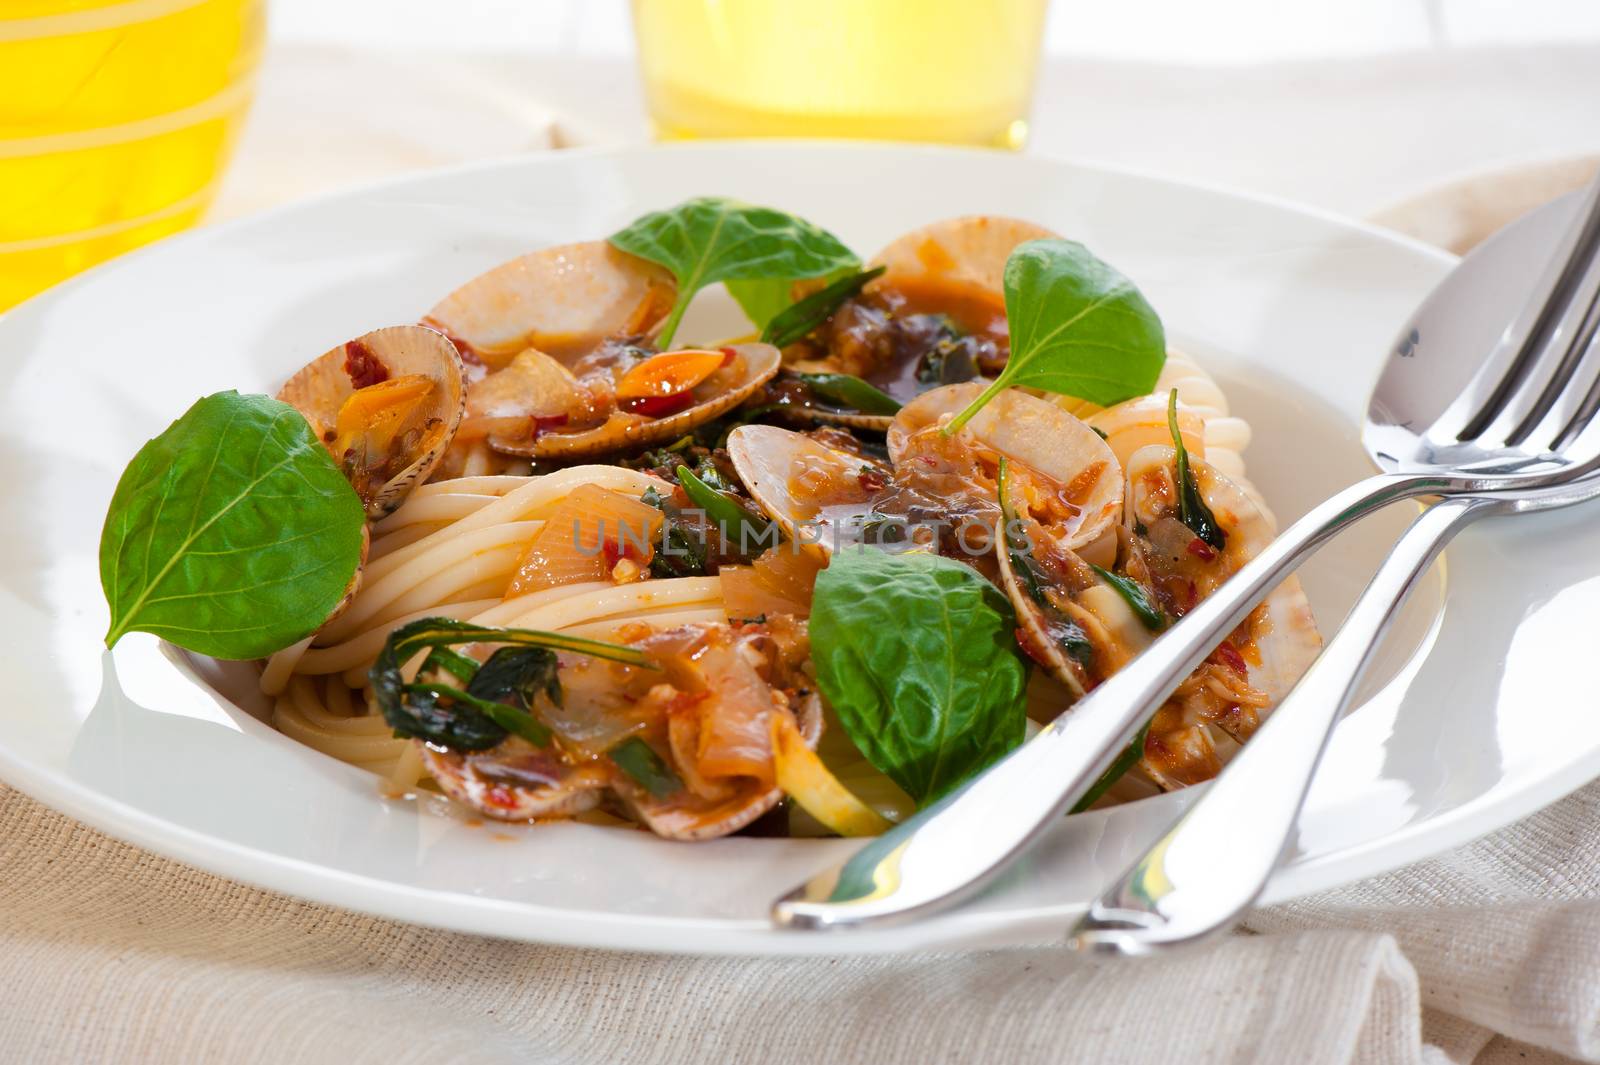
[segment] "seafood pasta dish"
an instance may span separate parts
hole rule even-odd
[[[964,784],[1137,655],[1271,541],[1275,523],[1243,466],[1249,431],[1202,365],[1168,346],[1161,320],[1134,282],[1080,244],[1025,221],[985,215],[931,222],[864,258],[822,227],[780,211],[709,196],[649,214],[601,240],[532,250],[465,283],[413,317],[286,360],[275,396],[224,392],[203,398],[133,457],[110,503],[99,553],[114,642],[136,630],[212,658],[256,661],[277,731],[376,776],[374,795],[440,792],[478,817],[522,821],[569,818],[691,841],[732,834],[871,836]],[[1316,655],[1321,641],[1300,585],[1291,577],[1244,620],[1171,696],[1079,805],[1116,803],[1210,779],[1255,730]],[[721,284],[752,322],[743,336],[692,336],[683,314],[698,294]]]

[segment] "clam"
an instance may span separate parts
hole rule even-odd
[[[1003,278],[1006,262],[1017,244],[1056,235],[1032,223],[996,216],[968,216],[934,223],[906,234],[885,247],[872,262],[886,272],[833,315],[819,351],[812,355],[802,347],[792,367],[804,373],[841,373],[861,377],[903,404],[929,388],[970,380],[982,372],[997,370],[1006,357],[1006,333]],[[796,405],[795,411],[809,420],[881,431],[889,426],[892,415],[854,411],[823,399]]]
[[[463,371],[457,351],[440,332],[419,326],[397,326],[375,330],[336,347],[304,367],[283,386],[276,398],[295,407],[309,422],[361,497],[369,518],[376,520],[396,510],[414,487],[424,482],[443,456],[461,423],[464,407]]]
[[[965,216],[929,224],[901,236],[879,252],[872,263],[888,268],[877,283],[883,287],[904,288],[934,286],[998,300],[1003,313],[1003,274],[1010,253],[1020,244],[1031,240],[1055,238],[1059,235],[1034,223],[1000,216]]]
[[[740,406],[778,372],[782,357],[772,345],[752,343],[714,350],[674,351],[650,355],[631,367],[577,365],[578,375],[563,374],[548,356],[526,351],[503,373],[516,371],[537,384],[520,393],[525,412],[517,433],[499,431],[488,436],[489,447],[503,453],[549,460],[569,460],[669,442]],[[495,381],[497,373],[472,386],[476,390]],[[586,419],[603,416],[599,424],[584,424]]]
[[[1057,543],[1044,550],[1051,534],[1033,515],[1030,500],[1038,496],[1037,486],[1008,462],[1006,472],[997,485],[1003,541],[995,543],[999,583],[1011,600],[1018,620],[1017,638],[1029,656],[1044,667],[1077,699],[1148,646],[1153,636],[1128,605],[1078,553]]]
[[[421,321],[448,334],[465,356],[497,371],[530,347],[565,362],[591,351],[606,338],[646,334],[672,309],[677,287],[669,270],[624,252],[601,240],[545,248],[502,264],[466,283],[437,304]]]
[[[1051,485],[1067,516],[1052,524],[1048,532],[1065,548],[1092,554],[1097,563],[1114,545],[1113,533],[1122,511],[1123,481],[1120,463],[1105,441],[1081,421],[1051,403],[1013,388],[996,395],[953,438],[1009,462]],[[977,381],[937,388],[916,398],[896,415],[887,433],[888,454],[898,470],[923,450],[949,447],[941,431],[944,422],[966,408],[986,387]]]
[[[801,433],[771,425],[750,424],[737,427],[729,435],[726,449],[747,492],[794,544],[811,545],[827,552],[860,538],[861,523],[871,512],[871,501],[881,485],[862,478],[863,458],[830,447]]]
[[[1240,628],[1252,637],[1261,661],[1250,668],[1251,681],[1275,704],[1288,693],[1320,651],[1322,641],[1310,606],[1297,577],[1291,575],[1265,599]],[[1221,554],[1230,574],[1263,550],[1276,537],[1274,526],[1238,485],[1204,461],[1190,461],[1201,494],[1227,532],[1227,543]],[[1172,475],[1175,452],[1170,446],[1153,445],[1136,451],[1128,462],[1127,526],[1154,529],[1155,523],[1173,510]]]
[[[703,799],[687,794],[658,799],[625,778],[618,778],[614,791],[632,817],[658,835],[669,839],[693,841],[721,837],[740,830],[775,807],[783,798],[783,791],[773,784],[751,777],[737,778],[726,795],[713,799]],[[814,749],[821,735],[823,715],[819,696],[813,691],[804,697],[797,708],[796,717],[800,732],[807,745]],[[774,708],[773,713],[785,712]]]
[[[1213,660],[1233,661],[1244,670],[1205,662],[1179,689],[1154,720],[1140,769],[1163,789],[1181,786],[1214,776],[1237,744],[1244,742],[1292,687],[1317,655],[1322,643],[1310,607],[1297,578],[1291,577],[1278,586],[1213,655]],[[1270,543],[1274,536],[1272,523],[1237,485],[1205,461],[1190,461],[1199,492],[1226,535],[1221,550],[1208,547],[1178,521],[1174,470],[1175,450],[1169,446],[1151,445],[1137,450],[1128,461],[1127,529],[1148,579],[1176,582],[1189,594],[1201,599]]]
[[[515,737],[485,752],[461,753],[449,751],[416,741],[425,767],[446,794],[477,812],[500,820],[521,821],[543,817],[568,817],[595,808],[605,795],[610,777],[608,770],[596,764],[573,767]]]

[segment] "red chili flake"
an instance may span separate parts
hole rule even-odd
[[[724,368],[732,364],[738,355],[737,351],[731,347],[720,347],[723,358],[719,368]]]
[[[365,343],[359,340],[350,340],[345,345],[345,356],[344,369],[355,389],[360,389],[381,383],[389,379],[389,370]]]
[[[543,416],[535,415],[530,418],[530,430],[531,438],[535,440],[547,430],[568,424],[569,414],[559,414]]]
[[[489,805],[508,809],[516,806],[516,799],[510,790],[504,786],[496,785],[488,790],[484,799]]]
[[[1221,662],[1242,675],[1248,674],[1248,666],[1245,660],[1229,642],[1224,641],[1213,651],[1213,656]]]
[[[858,473],[858,481],[865,492],[876,492],[882,490],[886,485],[886,480],[881,472],[871,467],[863,466]]]
[[[692,392],[686,391],[664,396],[646,396],[622,400],[618,405],[628,412],[654,418],[659,418],[674,414],[693,406],[695,401]]]
[[[626,559],[643,561],[635,545],[631,543],[624,542],[608,537],[601,544],[601,555],[608,571],[614,568],[620,560]]]
[[[485,366],[484,360],[469,342],[453,334],[441,324],[430,318],[424,317],[419,324],[443,335],[453,346],[464,363],[470,366]]]
[[[1216,552],[1212,547],[1199,537],[1195,537],[1188,543],[1187,548],[1188,553],[1204,561],[1212,561],[1217,557]]]
[[[1041,651],[1036,648],[1030,635],[1022,627],[1016,627],[1014,631],[1014,638],[1019,646],[1027,656],[1041,666],[1048,668],[1051,664],[1046,661]]]

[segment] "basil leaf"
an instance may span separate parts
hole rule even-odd
[[[539,690],[559,704],[561,696],[555,651],[563,650],[654,669],[654,665],[636,648],[537,630],[504,629],[437,617],[420,619],[391,632],[368,674],[377,706],[397,737],[420,739],[459,751],[483,750],[497,745],[513,732],[537,746],[549,745],[551,731],[528,712]],[[401,670],[405,663],[424,649],[429,652],[420,674],[435,667],[467,682],[467,689],[422,680],[406,683]],[[469,643],[503,643],[482,665],[450,648]]]
[[[890,777],[921,804],[937,800],[1024,741],[1026,668],[1013,641],[1015,617],[1005,596],[969,567],[955,561],[924,553],[891,554],[868,547],[837,552],[816,581],[809,628],[818,683],[850,738],[871,764]]]
[[[652,747],[638,736],[626,739],[608,752],[614,763],[655,798],[662,799],[681,791],[684,786],[681,780]]]
[[[677,300],[656,341],[659,347],[666,350],[690,301],[701,289],[718,282],[793,280],[821,276],[837,270],[855,268],[859,260],[828,231],[784,212],[718,197],[700,197],[664,211],[647,214],[608,239],[617,248],[659,264],[674,272],[678,285]]]
[[[453,699],[447,704],[440,701],[462,693],[446,687],[421,684],[402,684],[392,688],[392,700],[386,703],[380,693],[380,704],[386,721],[397,738],[413,738],[460,751],[476,751],[494,747],[505,739],[508,731],[467,698]]]
[[[1177,389],[1173,388],[1169,393],[1168,424],[1176,453],[1175,472],[1178,488],[1180,521],[1205,543],[1216,550],[1224,550],[1226,535],[1201,494],[1189,461],[1189,457],[1177,421]]]
[[[136,454],[119,481],[108,510],[99,548],[101,580],[112,618],[106,640],[108,648],[130,631],[149,632],[189,650],[223,659],[259,659],[291,645],[317,629],[344,596],[361,558],[365,517],[361,502],[300,412],[271,398],[229,391],[204,398]]]
[[[402,686],[405,693],[428,700],[430,710],[440,715],[448,740],[427,734],[418,737],[464,749],[478,749],[498,743],[509,733],[516,734],[536,746],[546,746],[552,738],[552,732],[529,713],[506,704],[478,698],[461,689],[440,683],[416,682]],[[464,748],[463,727],[485,730],[483,735],[492,739],[478,747]],[[397,727],[394,732],[398,736],[414,735]],[[449,707],[439,706],[439,699],[449,699]]]
[[[821,289],[786,307],[767,322],[759,339],[780,348],[785,347],[800,340],[825,321],[846,301],[859,294],[865,285],[885,272],[886,266],[879,266],[869,270],[850,274],[832,282]]]
[[[805,373],[797,375],[819,399],[867,414],[894,414],[900,410],[901,404],[896,400],[862,379],[852,375],[836,373]]]
[[[558,707],[562,701],[562,691],[557,673],[557,656],[551,650],[541,647],[509,646],[499,648],[474,672],[465,691],[475,698],[502,703],[524,710],[531,710],[538,694],[542,692]]]
[[[1165,337],[1160,318],[1131,281],[1076,242],[1047,238],[1020,244],[1010,255],[1003,275],[1010,342],[1010,357],[996,381],[945,427],[947,436],[960,429],[983,405],[1007,387],[1026,386],[1085,399],[1106,407],[1153,390],[1165,359]]]
[[[1143,587],[1130,578],[1119,575],[1096,565],[1090,564],[1090,568],[1103,580],[1119,593],[1139,620],[1151,631],[1160,631],[1166,626],[1166,619],[1160,610],[1152,604]]]
[[[737,502],[701,481],[687,466],[678,466],[676,475],[690,501],[703,512],[717,530],[725,548],[742,559],[754,559],[767,548],[775,546],[782,540],[778,530],[767,520],[752,513]]]

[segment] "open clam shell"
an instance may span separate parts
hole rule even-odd
[[[605,795],[610,776],[604,768],[594,765],[574,767],[563,766],[552,757],[515,740],[489,751],[466,753],[446,751],[416,740],[425,767],[446,794],[473,810],[493,818],[510,821],[523,821],[540,817],[568,817],[595,808]]]
[[[465,400],[462,364],[455,348],[440,332],[419,326],[395,326],[372,331],[330,350],[301,369],[280,389],[277,398],[301,411],[361,496],[369,518],[376,520],[396,510],[412,489],[428,478],[454,437],[463,416]]]
[[[479,360],[493,370],[505,365],[530,346],[566,362],[588,352],[608,337],[646,334],[672,309],[677,286],[669,270],[617,249],[603,240],[545,248],[502,264],[466,283],[431,309],[421,322],[445,332],[468,358]]]
[[[546,431],[525,440],[498,435],[489,436],[489,446],[499,452],[541,459],[576,459],[673,441],[741,405],[777,373],[782,361],[777,349],[768,344],[753,343],[732,346],[735,356],[732,364],[696,387],[695,392],[707,396],[688,409],[660,418],[614,411],[602,425],[574,432]]]
[[[784,797],[779,787],[765,787],[752,778],[733,797],[709,807],[685,804],[681,798],[657,799],[625,779],[616,781],[615,792],[633,817],[660,837],[678,840],[702,840],[725,836],[745,827],[770,810]],[[796,716],[800,732],[808,747],[815,749],[821,734],[823,717],[820,698],[814,691],[801,700]]]
[[[1055,232],[1033,223],[1001,216],[978,215],[948,219],[915,229],[896,239],[878,253],[871,265],[884,265],[887,271],[873,284],[885,288],[937,285],[944,287],[965,287],[991,293],[1003,301],[1003,279],[1006,262],[1017,245],[1032,240],[1059,237]]]
[[[792,543],[830,553],[842,545],[859,541],[861,522],[870,512],[870,502],[874,493],[863,485],[860,475],[862,460],[797,432],[771,425],[752,424],[736,427],[729,436],[727,450],[743,485],[764,512],[779,525]]]
[[[1013,388],[996,395],[956,434],[1060,485],[1064,497],[1079,513],[1065,534],[1064,545],[1074,551],[1104,541],[1121,519],[1124,485],[1121,466],[1104,440],[1080,420],[1048,402]],[[930,430],[966,408],[985,388],[988,382],[977,381],[937,388],[908,403],[894,418],[886,436],[890,459],[898,466],[905,457],[917,433]]]
[[[1321,640],[1308,602],[1297,578],[1291,576],[1275,589],[1237,630],[1255,661],[1248,666],[1248,684],[1268,698],[1267,705],[1238,715],[1238,721],[1199,722],[1189,719],[1174,702],[1163,708],[1151,726],[1151,742],[1162,757],[1150,758],[1150,744],[1140,764],[1141,771],[1165,790],[1212,777],[1298,680],[1320,651]],[[1228,537],[1218,563],[1230,574],[1265,548],[1274,537],[1273,525],[1242,489],[1206,462],[1190,462],[1199,492]],[[1157,521],[1172,514],[1177,496],[1173,473],[1175,453],[1171,446],[1149,445],[1134,452],[1127,465],[1128,495],[1126,520],[1130,529],[1140,524],[1153,529]]]

